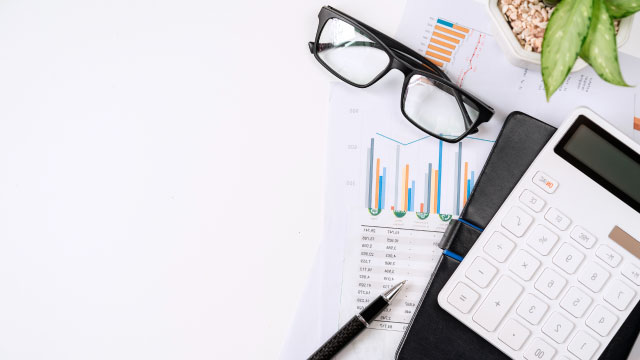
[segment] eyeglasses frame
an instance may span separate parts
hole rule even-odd
[[[318,62],[336,77],[353,86],[360,88],[367,88],[378,81],[393,69],[401,71],[405,77],[403,84],[400,107],[405,118],[415,126],[426,133],[445,142],[454,143],[458,142],[470,134],[477,133],[479,125],[489,121],[494,113],[493,108],[465,90],[450,81],[447,75],[436,65],[410,48],[381,32],[358,20],[329,6],[323,6],[318,14],[319,22],[314,42],[309,42],[309,48]],[[340,75],[321,59],[318,53],[318,47],[321,34],[327,22],[334,18],[345,22],[356,28],[372,40],[376,42],[389,57],[389,64],[372,80],[364,85],[355,83]],[[455,138],[446,137],[428,130],[410,118],[405,112],[404,105],[410,79],[416,74],[444,84],[453,90],[455,98],[466,123],[471,125],[464,133]],[[479,113],[478,117],[475,121],[471,120],[462,100],[461,94],[477,106]]]

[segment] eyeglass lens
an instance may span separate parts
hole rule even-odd
[[[473,124],[477,120],[479,113],[475,105],[461,93],[460,96],[469,116],[469,120],[467,120],[461,110],[455,97],[455,90],[447,85],[436,80],[419,75],[412,75],[408,83],[402,105],[406,116],[425,129],[433,133],[448,137],[456,138],[464,134]]]
[[[359,85],[366,85],[372,81],[387,68],[391,60],[389,56],[381,47],[355,27],[339,19],[332,18],[327,21],[322,30],[317,47],[317,54],[324,63],[345,79]]]

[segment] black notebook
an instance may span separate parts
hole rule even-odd
[[[503,127],[465,207],[460,215],[460,220],[451,222],[440,243],[443,253],[424,292],[409,326],[396,352],[396,360],[436,360],[481,359],[485,360],[508,359],[507,356],[441,308],[437,301],[438,294],[460,263],[459,257],[464,257],[505,200],[541,150],[557,129],[549,125],[520,112],[514,112],[508,116]],[[619,331],[609,344],[599,359],[626,359],[640,331],[640,303],[631,313]]]

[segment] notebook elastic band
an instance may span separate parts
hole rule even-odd
[[[448,250],[444,250],[443,253],[445,255],[456,260],[461,261],[463,260],[463,257],[447,249]]]
[[[471,227],[481,232],[485,229],[483,229],[481,228],[475,225],[474,225],[467,221],[461,218],[458,218],[458,221]]]

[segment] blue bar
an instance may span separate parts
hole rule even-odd
[[[438,19],[437,22],[439,24],[447,26],[451,28],[453,28],[453,24],[444,20],[440,19]]]
[[[467,179],[467,200],[468,202],[470,197],[471,191],[471,179]]]
[[[407,211],[412,211],[412,190],[410,187],[408,190],[408,206]]]
[[[474,171],[471,171],[471,184],[470,189],[472,189],[475,184],[475,175]]]
[[[425,205],[427,209],[426,213],[430,213],[431,209],[430,202],[431,204],[431,187],[432,169],[432,165],[430,162],[428,165],[428,176],[427,195],[427,202]]]
[[[386,167],[383,167],[383,172],[381,184],[381,195],[382,193],[380,200],[381,206],[380,204],[381,209],[384,209],[385,207],[386,187]]]
[[[412,210],[415,211],[415,181],[412,180],[411,185],[412,183],[411,187],[413,196],[412,198],[411,205]]]
[[[440,214],[441,196],[442,191],[441,190],[442,165],[442,158],[443,142],[441,139],[439,142],[439,156],[438,173],[438,177],[437,182],[438,186],[437,188],[438,192],[437,197],[437,214]]]
[[[379,200],[378,205],[378,210],[380,210],[384,207],[382,207],[383,195],[383,180],[384,182],[383,176],[379,176],[379,183],[380,185],[378,191],[378,196]]]
[[[369,163],[369,173],[367,181],[368,189],[368,208],[372,208],[372,186],[373,168],[374,146],[374,138],[371,138],[370,154]]]

